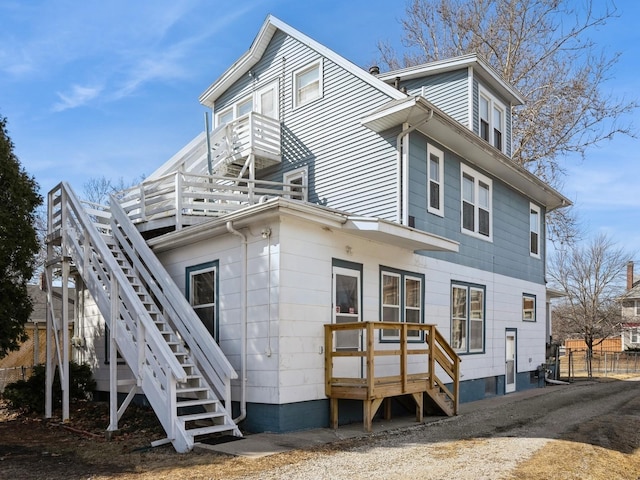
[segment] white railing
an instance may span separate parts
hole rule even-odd
[[[279,121],[255,112],[250,112],[233,121],[218,127],[210,132],[209,136],[210,156],[207,158],[207,141],[206,134],[201,134],[150,178],[156,180],[160,177],[177,172],[199,175],[204,175],[210,173],[220,173],[231,162],[236,161],[252,153],[260,157],[266,156],[274,163],[279,163],[281,152],[281,129]],[[209,173],[209,159],[213,170]]]
[[[231,393],[230,380],[237,378],[237,374],[202,322],[137,230],[127,217],[126,212],[118,205],[117,199],[111,197],[111,209],[113,217],[112,227],[116,241],[122,250],[127,256],[136,272],[136,276],[153,298],[166,321],[180,336],[188,347],[191,357],[196,363],[199,370],[205,377],[219,399],[224,399],[225,407],[230,413],[231,405]]]
[[[62,254],[70,256],[115,338],[119,350],[139,382],[167,432],[174,432],[178,412],[171,408],[176,384],[187,381],[187,374],[156,327],[149,313],[144,307],[129,281],[111,253],[102,235],[108,212],[94,207],[89,215],[65,181],[49,192],[49,235],[61,234],[65,250]]]
[[[254,180],[243,178],[233,178],[217,175],[198,175],[176,172],[154,180],[146,181],[125,191],[118,196],[120,204],[132,222],[137,223],[171,217],[175,217],[176,228],[181,228],[183,216],[202,217],[219,217],[256,203],[265,198],[284,197],[301,200],[306,197],[300,185],[262,180]]]

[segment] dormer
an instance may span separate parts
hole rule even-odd
[[[512,107],[524,104],[524,98],[517,90],[502,78],[500,74],[476,53],[379,74],[378,78],[410,95],[420,95],[465,126],[509,157],[512,157]]]

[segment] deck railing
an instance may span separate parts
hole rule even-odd
[[[435,325],[374,321],[325,325],[325,393],[332,401],[332,426],[337,427],[337,404],[334,399],[355,399],[365,401],[364,425],[370,429],[372,417],[384,398],[412,393],[421,411],[421,395],[426,392],[446,413],[454,415],[458,412],[460,369],[460,358],[437,329]],[[341,333],[358,331],[362,339],[360,349],[342,349],[336,339]],[[392,331],[396,340],[392,342],[379,342],[383,331]],[[336,364],[340,359],[352,359],[350,368]],[[354,368],[353,361],[363,364]]]
[[[186,217],[219,217],[271,197],[286,197],[300,200],[305,197],[300,185],[243,178],[234,178],[217,175],[198,175],[176,172],[153,180],[146,181],[123,192],[119,197],[120,204],[132,221],[136,223],[174,217],[176,229],[180,229]]]

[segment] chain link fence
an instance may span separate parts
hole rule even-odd
[[[590,356],[591,364],[591,371],[593,376],[601,376],[627,374],[638,374],[640,377],[640,352],[592,352]],[[589,352],[585,349],[583,350],[570,350],[564,355],[560,357],[560,378],[572,380],[575,377],[579,377],[588,376],[589,370]]]

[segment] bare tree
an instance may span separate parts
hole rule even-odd
[[[594,346],[598,345],[605,339],[619,332],[621,321],[620,295],[624,292],[624,285],[626,266],[632,255],[616,245],[612,240],[605,235],[601,234],[592,239],[589,243],[583,246],[576,244],[567,249],[557,251],[552,258],[548,272],[554,287],[564,292],[566,296],[553,312],[554,324],[554,338],[557,331],[562,337],[579,336],[584,339],[589,359]],[[591,377],[590,359],[588,365],[588,373]]]
[[[580,9],[578,3],[565,0],[411,0],[406,7],[406,16],[401,22],[404,32],[403,43],[407,50],[401,56],[387,43],[379,43],[381,65],[394,69],[470,53],[479,53],[509,82],[523,94],[527,103],[513,110],[513,159],[558,189],[566,172],[561,161],[566,154],[576,153],[584,157],[588,149],[619,133],[633,135],[631,128],[624,120],[637,106],[636,101],[619,98],[604,93],[604,87],[609,78],[608,72],[620,58],[618,53],[607,54],[599,50],[589,35],[615,18],[617,12],[613,4],[605,4],[600,12],[595,10],[593,0],[585,0]],[[557,235],[566,243],[578,234],[574,218],[565,212],[563,218],[555,221],[556,230],[550,232],[551,240]]]
[[[103,176],[99,177],[93,177],[87,180],[83,185],[83,199],[89,202],[104,205],[108,204],[110,195],[123,191],[143,181],[144,177],[137,178],[128,183],[121,177],[116,181]]]

